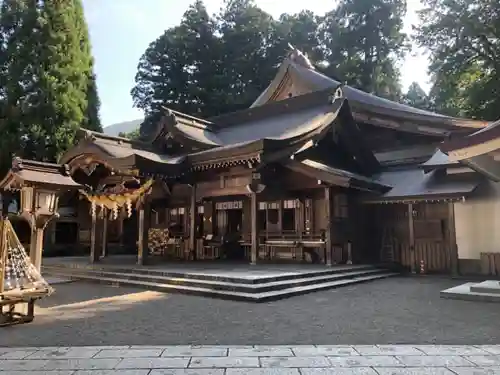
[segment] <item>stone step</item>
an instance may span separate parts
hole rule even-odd
[[[316,276],[306,276],[298,279],[275,281],[265,283],[253,284],[236,283],[224,281],[206,280],[191,278],[191,274],[183,278],[177,278],[144,274],[137,274],[107,271],[74,269],[64,275],[71,275],[74,279],[80,275],[84,275],[117,279],[126,279],[132,281],[144,281],[159,284],[181,285],[188,286],[251,293],[261,293],[270,291],[323,283],[338,280],[372,275],[385,272],[384,270],[373,268],[365,270],[338,273]],[[61,275],[61,270],[48,267],[44,267],[44,273],[50,274]]]
[[[208,269],[205,273],[203,270],[189,269],[184,272],[171,270],[165,270],[143,267],[126,267],[114,265],[94,265],[74,263],[58,263],[54,264],[45,264],[42,268],[47,269],[86,270],[96,270],[143,275],[153,275],[161,277],[184,278],[219,281],[232,283],[251,284],[257,284],[288,280],[298,279],[310,276],[316,276],[329,275],[347,272],[351,272],[378,269],[371,265],[339,265],[331,268],[317,269],[312,269],[307,271],[295,272],[279,272],[275,275],[260,275],[254,278],[240,277],[235,275],[213,274]],[[247,273],[243,270],[242,273]]]
[[[125,286],[134,287],[168,293],[178,293],[231,300],[253,302],[262,302],[287,298],[298,295],[306,294],[311,292],[329,289],[398,275],[395,273],[386,272],[376,274],[314,284],[258,293],[253,293],[225,290],[219,290],[211,288],[180,285],[153,283],[154,282],[105,277],[84,274],[76,275],[69,273],[64,275],[58,274],[59,276],[72,277],[82,280],[118,286]]]
[[[487,293],[475,292],[471,290],[471,287],[477,284],[469,282],[464,284],[460,285],[444,290],[440,292],[440,297],[446,299],[452,299],[468,301],[489,302],[500,302],[500,294],[492,293]]]
[[[496,280],[487,280],[470,286],[470,291],[472,292],[481,293],[494,294],[498,294],[500,298],[500,281]]]

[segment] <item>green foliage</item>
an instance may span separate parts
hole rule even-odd
[[[52,1],[30,0],[3,0],[0,12],[0,89],[1,129],[3,136],[0,141],[1,159],[4,164],[9,164],[12,154],[31,159],[54,161],[69,147],[73,144],[76,131],[81,125],[96,130],[101,130],[98,114],[99,103],[93,71],[93,60],[91,54],[87,28],[80,0],[62,0]]]
[[[139,129],[137,129],[130,132],[121,132],[117,135],[120,137],[126,138],[132,140],[140,140],[140,133]]]
[[[403,98],[403,102],[413,107],[425,110],[432,110],[431,102],[429,97],[417,82],[413,82],[409,87],[407,92]]]
[[[500,118],[500,92],[498,82],[500,82],[500,8],[498,0],[423,0],[425,7],[420,13],[420,24],[416,29],[415,41],[430,52],[430,70],[434,84],[431,95],[437,109],[448,114],[482,118],[492,120]]]
[[[146,119],[141,128],[141,133],[147,135],[161,114],[161,105],[194,115],[208,117],[248,107],[268,85],[276,73],[276,68],[289,51],[289,43],[308,54],[312,61],[322,64],[317,67],[327,74],[365,90],[389,98],[400,98],[399,72],[395,64],[404,54],[407,48],[406,37],[402,31],[402,22],[406,9],[405,0],[379,0],[373,1],[355,0],[343,1],[323,18],[306,11],[294,15],[284,14],[276,20],[262,10],[251,0],[227,0],[218,14],[210,18],[202,1],[196,1],[185,13],[179,26],[168,29],[148,47],[139,62],[135,86],[131,92],[135,105],[145,111]]]
[[[330,75],[340,75],[348,83],[364,91],[395,100],[400,99],[401,93],[399,78],[400,74],[396,64],[405,54],[409,48],[408,37],[403,32],[403,19],[406,13],[406,0],[373,0],[369,1],[353,0],[341,0],[338,7],[326,14],[323,24],[323,36],[330,67],[326,73]]]

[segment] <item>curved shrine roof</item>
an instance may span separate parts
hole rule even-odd
[[[447,129],[455,127],[462,128],[481,128],[487,126],[489,122],[452,117],[416,108],[376,96],[346,85],[343,89],[345,97],[349,100],[356,119],[360,121],[377,125],[400,128],[403,130],[407,128],[419,132],[440,134],[439,129]],[[280,67],[276,76],[263,93],[257,98],[252,107],[261,106],[276,98],[279,92],[285,88],[287,80],[298,84],[312,91],[322,90],[339,86],[339,82],[319,72],[312,67],[301,63],[290,57],[284,60]],[[372,117],[378,115],[383,118]],[[431,130],[425,127],[430,126]],[[396,122],[391,124],[391,120]]]
[[[287,143],[293,143],[304,138],[318,130],[330,125],[336,118],[345,101],[341,96],[340,92],[330,89],[269,104],[261,107],[248,109],[212,118],[208,121],[194,118],[172,110],[166,109],[166,114],[163,125],[167,129],[163,132],[179,136],[191,143],[202,148],[210,148],[235,145],[262,140],[268,140],[283,141]]]

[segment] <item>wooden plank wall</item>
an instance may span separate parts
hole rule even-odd
[[[451,259],[448,211],[449,207],[447,203],[419,203],[413,205],[415,246],[414,251],[411,250],[408,214],[408,204],[392,204],[379,206],[383,214],[378,217],[382,225],[386,225],[385,229],[392,238],[385,238],[392,245],[392,259],[396,262],[419,273],[422,260],[425,273],[430,272],[442,273],[451,271]],[[390,259],[380,259],[385,262]]]

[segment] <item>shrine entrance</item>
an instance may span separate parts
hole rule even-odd
[[[138,228],[138,219],[136,210],[133,210],[131,216],[123,218],[123,226],[121,243],[124,253],[129,254],[136,254],[137,250]]]

